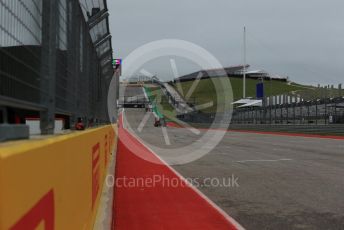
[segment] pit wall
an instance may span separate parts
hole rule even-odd
[[[110,159],[110,154],[114,154],[117,134],[114,127],[109,126],[41,140],[20,141],[0,144],[0,230],[34,230],[38,229],[49,230],[64,230],[93,229],[102,189]]]

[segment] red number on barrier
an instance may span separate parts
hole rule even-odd
[[[95,202],[97,198],[100,186],[99,180],[100,180],[99,162],[100,156],[100,145],[98,142],[92,149],[92,209],[94,208]]]
[[[33,230],[37,228],[42,221],[44,221],[44,229],[47,230],[54,230],[54,194],[53,190],[50,190],[47,194],[42,197],[35,205],[35,206],[30,209],[15,225],[10,228],[10,230]]]

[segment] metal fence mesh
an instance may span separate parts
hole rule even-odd
[[[0,30],[0,75],[0,95],[11,97],[22,100],[39,103],[41,93],[47,93],[40,88],[41,70],[41,61],[42,27],[42,1],[0,0],[0,15],[1,19]]]
[[[69,116],[73,121],[78,117],[97,120],[104,122],[108,121],[106,106],[107,88],[113,74],[112,59],[112,48],[107,9],[106,0],[0,0],[0,107],[14,110],[17,116],[23,118],[34,111],[44,120],[51,123],[51,116],[60,115]]]

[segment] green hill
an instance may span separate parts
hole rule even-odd
[[[331,97],[336,97],[340,95],[338,89],[331,89],[319,88],[312,86],[307,86],[291,82],[285,82],[277,80],[264,81],[265,94],[266,96],[287,94],[292,95],[299,95],[306,100],[310,100],[318,98]],[[221,104],[228,103],[220,95],[218,99],[217,96],[225,93],[223,92],[216,92],[215,85],[222,84],[221,79],[224,77],[217,77],[219,78],[205,79],[200,80],[190,97],[187,101],[191,104],[202,105],[212,102],[213,106],[208,108],[200,109],[203,112],[208,113],[213,112],[219,107],[221,112]],[[169,104],[167,98],[162,93],[159,87],[151,87],[153,95],[157,100],[157,105],[162,114],[175,116],[174,108]],[[243,82],[241,78],[229,78],[233,93],[233,101],[241,99],[243,95]],[[256,94],[256,84],[260,82],[260,80],[250,79],[246,79],[246,96],[249,97],[255,98]],[[173,85],[175,89],[179,91],[178,88],[182,89],[181,95],[185,97],[195,81],[188,81],[179,83]],[[343,90],[341,95],[344,95],[344,90]],[[176,86],[180,83],[180,87]]]
[[[201,110],[204,112],[213,112],[216,107],[217,96],[214,84],[214,81],[216,85],[220,78],[213,78],[211,79],[203,79],[199,81],[199,83],[192,94],[189,100],[190,103],[194,103],[197,105],[208,103],[210,101],[214,101],[214,106]],[[278,95],[290,93],[298,91],[309,90],[314,90],[314,87],[301,85],[294,83],[289,83],[281,81],[275,80],[265,81],[265,95],[269,96],[272,95]],[[233,92],[233,100],[238,100],[242,98],[243,92],[243,82],[241,78],[230,78],[230,80]],[[255,98],[256,94],[256,84],[261,81],[253,79],[247,79],[246,81],[247,87],[246,91],[247,97]],[[186,82],[176,83],[181,85],[182,91],[182,95],[186,95],[192,85],[194,81],[190,81]],[[177,84],[173,87],[178,90]],[[223,100],[222,102],[220,97],[220,103],[225,103]]]

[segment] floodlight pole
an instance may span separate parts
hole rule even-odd
[[[244,59],[243,74],[243,98],[246,98],[246,27],[244,27],[244,37],[243,35],[244,43]]]

